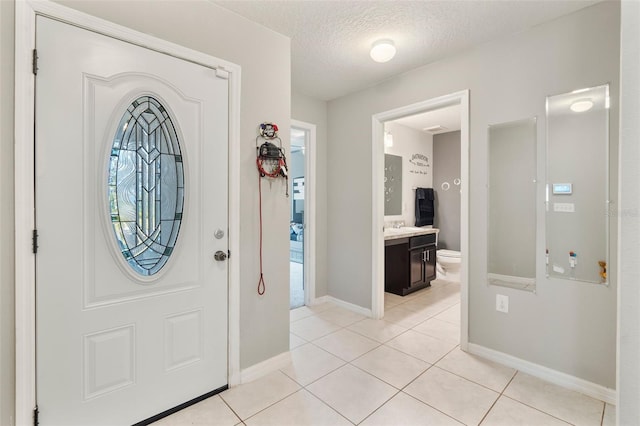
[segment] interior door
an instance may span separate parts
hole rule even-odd
[[[227,253],[227,198],[228,80],[217,77],[215,70],[43,17],[38,17],[36,42],[39,61],[36,82],[36,211],[39,247],[36,257],[37,321],[37,397],[42,425],[124,425],[141,421],[227,384],[227,262],[213,253]]]

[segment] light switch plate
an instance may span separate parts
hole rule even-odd
[[[508,313],[509,307],[509,297],[505,295],[497,294],[496,297],[496,310],[500,312],[507,313]]]

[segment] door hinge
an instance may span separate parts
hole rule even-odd
[[[35,228],[32,232],[32,251],[35,255],[37,253],[38,247],[38,233],[36,229]]]
[[[38,426],[39,424],[39,410],[37,404],[33,411],[33,424],[34,426]]]
[[[32,54],[32,71],[34,75],[37,75],[38,69],[38,60],[37,49],[33,49]]]

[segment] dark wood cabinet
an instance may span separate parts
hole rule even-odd
[[[401,295],[405,295],[404,289],[409,287],[409,238],[402,238],[385,241],[385,291]]]
[[[436,250],[435,246],[429,246],[416,249],[410,251],[410,286],[413,287],[421,285],[428,285],[436,276]]]
[[[420,289],[427,287],[436,276],[436,234],[427,234],[413,237],[394,239],[385,241],[385,291],[403,296]]]

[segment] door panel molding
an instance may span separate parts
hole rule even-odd
[[[240,165],[240,94],[241,68],[237,65],[214,57],[107,21],[51,2],[25,0],[15,2],[15,13],[16,32],[15,37],[15,256],[16,318],[16,425],[32,425],[36,400],[35,343],[36,339],[35,320],[35,255],[32,250],[32,234],[35,224],[34,161],[35,80],[33,74],[32,52],[35,48],[35,23],[38,14],[152,50],[223,71],[221,74],[228,74],[229,84],[229,234],[229,249],[233,252],[239,252],[239,221],[240,201],[239,197]],[[239,265],[235,257],[229,260],[228,294],[229,299],[228,312],[228,381],[229,385],[238,384],[240,376],[239,341]]]

